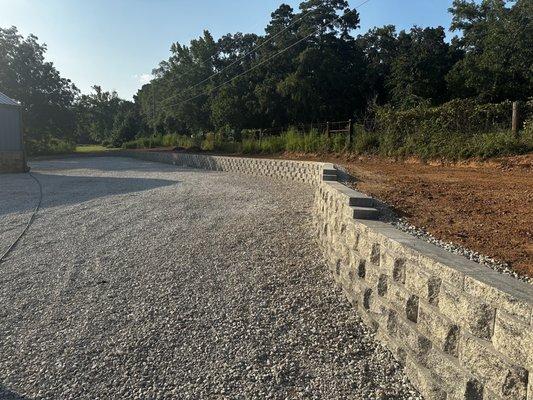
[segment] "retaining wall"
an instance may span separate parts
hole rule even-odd
[[[0,173],[9,172],[24,172],[26,169],[25,157],[23,151],[0,151]]]
[[[316,187],[314,212],[319,240],[334,279],[367,324],[405,367],[408,377],[426,399],[510,399],[533,400],[533,292],[532,286],[501,274],[404,233],[385,223],[375,220],[376,212],[372,207],[373,200],[337,182],[335,169],[332,164],[277,160],[208,156],[174,153],[130,152],[126,155],[142,159],[198,168],[260,175],[305,182]]]
[[[152,161],[166,163],[194,168],[221,171],[234,172],[297,181],[317,186],[321,183],[325,171],[326,179],[328,179],[328,171],[333,174],[335,173],[334,165],[316,162],[304,162],[285,160],[215,156],[201,155],[182,153],[160,152],[146,152],[134,151],[122,153],[132,157]],[[335,180],[335,175],[330,178]]]

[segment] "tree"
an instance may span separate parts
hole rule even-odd
[[[110,143],[115,147],[120,147],[125,142],[132,140],[137,136],[141,136],[145,135],[149,132],[149,128],[141,116],[137,107],[133,102],[123,101],[120,106],[119,109],[114,118]]]
[[[122,109],[124,101],[119,98],[116,92],[111,92],[103,91],[100,86],[93,86],[94,93],[87,95],[82,95],[77,102],[76,106],[77,114],[77,135],[79,141],[85,141],[82,139],[87,139],[92,142],[101,143],[109,142],[113,136],[113,128],[116,116]]]
[[[365,80],[369,97],[376,100],[380,104],[388,103],[391,99],[390,93],[385,84],[391,72],[392,64],[398,53],[398,40],[395,25],[387,25],[382,27],[369,30],[366,34],[357,36],[357,45],[364,54],[366,71]]]
[[[74,139],[75,117],[72,106],[79,91],[70,80],[61,77],[59,73],[52,63],[44,60],[47,45],[39,44],[37,36],[31,35],[25,38],[19,34],[17,28],[12,27],[7,29],[0,28],[0,89],[7,95],[21,102],[23,109],[24,131],[27,139],[42,140],[51,136],[70,140]]]
[[[531,64],[533,57],[533,2],[529,0],[506,1],[502,0],[483,0],[479,5],[472,1],[455,0],[450,10],[453,16],[451,28],[462,33],[454,39],[454,45],[466,55],[457,63],[447,77],[451,93],[456,97],[478,97],[481,101],[492,102],[526,99],[533,93],[533,71]]]
[[[446,82],[445,77],[452,67],[454,62],[449,44],[445,42],[445,32],[443,27],[425,29],[414,27],[409,32],[403,31],[397,36],[397,52],[391,64],[391,69],[385,83],[390,93],[391,102],[397,105],[409,108],[421,104],[439,104],[447,100]]]

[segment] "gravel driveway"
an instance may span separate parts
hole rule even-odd
[[[311,188],[261,178],[180,168],[174,166],[119,158],[77,158],[32,163],[33,171],[44,187],[43,206],[30,230],[0,268],[0,399],[284,399],[288,398],[339,399],[418,399],[393,358],[375,343],[350,306],[334,288],[314,238],[309,208],[312,202]],[[26,221],[37,199],[38,188],[28,175],[0,175],[0,252],[6,249]]]

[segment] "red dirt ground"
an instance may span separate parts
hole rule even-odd
[[[425,164],[417,161],[400,162],[369,157],[333,158],[329,161],[344,165],[357,179],[356,187],[361,191],[384,201],[413,225],[424,228],[437,238],[459,244],[488,256],[507,262],[519,273],[533,277],[533,154],[523,156],[509,157],[483,162],[474,162],[454,164],[446,163]]]

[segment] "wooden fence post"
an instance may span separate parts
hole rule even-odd
[[[519,125],[519,105],[517,101],[512,102],[512,133],[516,136],[518,135]]]
[[[329,120],[326,124],[326,135],[329,139],[330,135],[330,124]]]
[[[353,143],[353,122],[351,118],[350,118],[348,122],[348,149]]]

